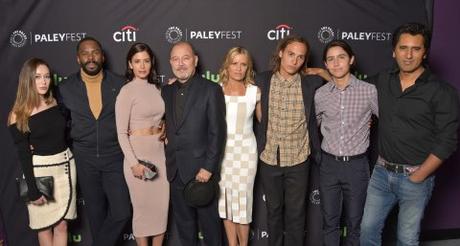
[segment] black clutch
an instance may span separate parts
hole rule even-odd
[[[155,178],[158,174],[157,167],[152,163],[148,161],[142,160],[138,160],[139,164],[143,165],[144,166],[148,168],[144,170],[144,178],[147,179],[151,180]]]
[[[54,180],[53,176],[44,176],[42,177],[37,177],[35,178],[37,189],[45,196],[47,200],[54,200],[53,191],[54,193]],[[19,196],[26,202],[30,202],[30,200],[28,196],[28,187],[25,179],[22,177],[23,178],[18,178],[16,179],[18,187],[19,192]]]

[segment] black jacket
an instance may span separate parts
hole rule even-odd
[[[203,79],[196,74],[189,83],[188,93],[181,122],[177,122],[175,118],[175,98],[178,88],[177,84],[167,85],[162,89],[162,96],[165,102],[166,134],[168,141],[166,148],[166,163],[168,180],[172,182],[177,172],[183,182],[186,183],[196,176],[200,168],[204,168],[215,176],[219,177],[221,163],[224,152],[227,131],[226,130],[226,121],[225,117],[226,109],[224,97],[221,87],[217,84]]]
[[[322,80],[317,76],[302,76],[301,81],[301,85],[304,104],[306,120],[308,123],[308,129],[311,152],[311,160],[319,164],[321,160],[321,153],[319,133],[314,104],[314,96],[316,89],[322,85]],[[268,121],[268,114],[269,96],[271,79],[274,73],[270,71],[266,71],[256,76],[256,83],[261,91],[261,98],[262,118],[260,123],[256,125],[256,134],[259,156],[265,148],[266,142],[266,137]]]
[[[70,123],[70,134],[73,144],[73,151],[96,157],[105,156],[121,155],[122,152],[118,142],[115,119],[115,100],[121,88],[124,84],[125,78],[104,70],[104,73],[101,87],[102,95],[102,109],[99,118],[95,119],[90,109],[89,104],[86,87],[79,72],[71,75],[59,84],[58,89],[58,101],[61,106],[69,117]]]

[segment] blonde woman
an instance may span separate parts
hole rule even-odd
[[[67,245],[67,220],[76,218],[76,174],[75,165],[72,154],[68,148],[65,139],[66,120],[59,109],[50,89],[51,83],[51,76],[49,67],[45,61],[37,58],[31,58],[24,63],[19,76],[19,81],[16,99],[8,120],[8,126],[17,148],[17,152],[28,187],[28,197],[30,201],[27,205],[29,216],[29,225],[31,229],[38,231],[38,238],[41,246],[56,246]],[[54,190],[52,199],[45,197],[37,188],[34,177],[53,176],[54,180]]]
[[[259,102],[260,98],[260,92],[257,86],[254,85],[254,72],[251,57],[248,51],[241,47],[234,47],[227,52],[220,70],[220,81],[224,93],[226,105],[227,137],[225,152],[221,170],[219,209],[219,215],[224,221],[224,225],[228,240],[230,246],[240,245],[241,246],[248,245],[249,225],[252,221],[253,189],[256,172],[258,158],[256,140],[253,130],[253,119],[254,113],[259,121],[261,114],[261,110]]]

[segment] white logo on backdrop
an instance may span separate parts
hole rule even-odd
[[[27,36],[23,31],[19,30],[14,30],[10,36],[10,44],[14,47],[18,47],[16,48],[22,47],[26,44],[27,40]]]
[[[322,26],[318,32],[317,36],[320,42],[324,43],[328,43],[334,39],[334,32],[332,28],[328,26]]]
[[[178,42],[182,40],[182,31],[179,27],[175,26],[170,26],[166,31],[165,35],[166,39],[168,42],[173,44]]]

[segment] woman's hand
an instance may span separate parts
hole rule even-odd
[[[47,198],[46,200],[45,196],[42,195],[41,197],[36,200],[31,202],[33,204],[39,206],[44,204],[47,203]]]
[[[146,168],[142,165],[138,163],[138,164],[135,165],[131,167],[132,172],[134,177],[141,179],[145,178],[144,177],[144,168]]]

